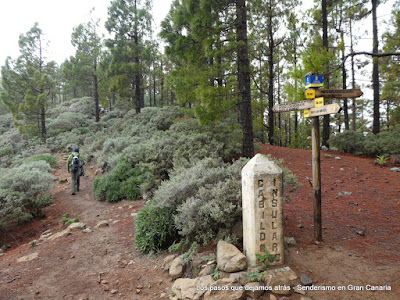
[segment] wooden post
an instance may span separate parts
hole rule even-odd
[[[321,177],[320,154],[320,134],[319,130],[320,126],[319,117],[312,117],[312,173],[313,179],[314,209],[314,237],[316,241],[322,241],[322,228],[321,205]]]

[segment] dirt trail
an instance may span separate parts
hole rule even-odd
[[[11,249],[0,258],[0,299],[108,299],[112,298],[123,299],[163,299],[160,295],[164,292],[169,297],[170,282],[165,273],[159,269],[160,259],[152,260],[133,249],[134,218],[131,214],[137,213],[143,205],[143,201],[130,202],[126,201],[115,204],[96,201],[91,190],[94,175],[92,169],[88,167],[86,176],[81,178],[81,191],[74,195],[70,195],[70,183],[60,183],[53,191],[54,195],[53,204],[44,209],[45,218],[22,227],[17,231],[13,233],[21,245],[15,248],[13,243]],[[85,233],[80,230],[56,240],[46,240],[33,247],[27,243],[35,239],[39,239],[40,235],[48,229],[53,233],[59,232],[68,227],[58,222],[66,212],[71,217],[78,216],[80,220],[94,231],[90,233]],[[70,178],[65,169],[65,160],[60,158],[54,177],[61,179]],[[17,259],[33,253],[38,253],[38,258],[23,262],[17,262]],[[103,220],[109,220],[109,227],[94,228],[96,224]],[[100,278],[106,280],[104,284],[99,283]]]
[[[373,159],[361,158],[335,152],[322,152],[322,186],[323,242],[317,246],[313,240],[313,217],[311,177],[311,152],[264,145],[261,152],[285,159],[285,165],[295,173],[303,186],[294,192],[290,203],[285,204],[285,236],[294,236],[298,245],[288,248],[287,263],[297,274],[305,273],[314,280],[314,285],[345,286],[345,291],[310,291],[306,294],[317,300],[329,299],[400,299],[400,173],[391,173],[388,167],[381,168],[373,164]],[[144,201],[129,202],[125,201],[114,204],[95,201],[91,189],[94,176],[92,168],[88,167],[86,176],[81,181],[81,192],[74,196],[70,195],[70,183],[61,183],[55,188],[53,204],[44,209],[45,218],[10,230],[20,244],[17,248],[10,235],[0,236],[0,243],[10,242],[13,247],[0,258],[0,299],[169,299],[171,280],[160,268],[162,257],[149,258],[134,250],[133,237],[134,214],[143,207]],[[51,241],[45,241],[33,247],[28,244],[47,230],[56,233],[66,228],[58,222],[67,211],[71,217],[78,216],[93,232],[75,231],[70,235]],[[391,285],[391,291],[369,291],[349,290],[350,286],[383,285]],[[60,179],[68,178],[64,160],[60,159],[54,176]],[[38,257],[30,261],[17,262],[17,258],[37,253]],[[95,224],[103,220],[108,220],[110,226],[94,229]],[[289,299],[300,299],[300,294],[292,294]],[[364,232],[364,236],[357,234],[360,229]],[[352,195],[338,195],[346,191]],[[99,283],[100,278],[108,283]]]

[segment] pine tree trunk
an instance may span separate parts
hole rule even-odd
[[[98,79],[96,74],[97,68],[97,63],[95,62],[93,67],[94,71],[93,75],[94,93],[95,114],[95,119],[97,123],[98,121],[99,123],[100,119],[99,113],[100,113],[99,107],[99,103],[98,84]]]
[[[41,135],[44,142],[46,139],[46,135],[47,135],[46,131],[45,116],[45,108],[44,105],[41,109],[40,119],[41,123]]]
[[[274,63],[273,59],[274,53],[274,43],[272,25],[272,8],[270,3],[268,20],[269,52],[268,58],[269,74],[268,73],[269,78],[268,101],[268,126],[269,132],[268,136],[269,144],[273,145],[275,143],[274,132],[274,114],[272,109],[274,104],[274,99],[273,95],[274,89],[273,90],[274,85],[273,78],[274,73],[273,68]]]
[[[328,30],[327,9],[327,0],[322,0],[322,9],[323,41],[323,46],[326,50],[328,53],[329,49]],[[323,145],[329,148],[328,139],[329,141],[330,131],[330,115],[324,115],[323,120],[322,142],[322,146]],[[328,75],[324,79],[327,88],[329,89],[329,69],[328,71]]]
[[[352,103],[352,130],[355,131],[356,129],[356,98],[353,98]],[[354,61],[354,57],[352,54],[351,59],[352,78],[352,89],[355,89],[355,76]],[[351,53],[353,53],[353,43],[352,26],[352,22],[350,19],[350,33],[351,49]]]
[[[343,100],[343,104],[344,118],[345,130],[349,130],[349,124],[348,105],[348,99],[346,98],[344,99]],[[347,84],[346,80],[347,78],[346,67],[344,63],[342,63],[342,76],[343,86],[342,84],[343,89],[347,89]],[[342,55],[342,62],[344,62],[345,56],[345,51],[343,48]],[[343,44],[344,42],[344,36],[342,31],[341,33],[341,37]]]
[[[243,134],[243,142],[242,146],[243,156],[248,158],[253,157],[254,153],[253,137],[252,118],[251,96],[250,75],[250,66],[248,54],[247,27],[247,21],[246,0],[236,0],[236,12],[237,20],[236,24],[237,34],[237,50],[238,86],[239,96],[241,103],[239,107],[240,111]]]
[[[373,80],[373,94],[374,98],[373,105],[374,110],[373,111],[373,126],[372,130],[373,134],[378,134],[380,131],[380,112],[379,108],[380,100],[379,74],[378,57],[373,57],[373,70],[372,74]],[[378,38],[377,15],[377,10],[378,0],[372,0],[372,8],[373,30],[373,53],[378,54]]]

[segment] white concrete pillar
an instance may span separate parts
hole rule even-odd
[[[249,265],[256,265],[256,254],[265,254],[265,249],[271,254],[275,255],[275,260],[269,264],[274,265],[284,264],[284,230],[283,207],[283,188],[282,169],[264,155],[258,153],[246,164],[242,170],[242,196],[243,218],[243,248]]]

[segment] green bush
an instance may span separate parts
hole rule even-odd
[[[4,148],[0,149],[0,157],[7,156],[13,153],[13,148],[8,146],[6,147],[2,147]]]
[[[205,158],[189,168],[179,168],[174,170],[169,181],[164,181],[154,194],[154,200],[147,210],[167,209],[172,215],[174,226],[173,228],[180,237],[188,241],[194,241],[204,244],[217,237],[233,239],[230,235],[230,230],[235,223],[241,219],[241,170],[248,160],[241,159],[231,164],[223,163],[221,159],[213,158]],[[283,178],[288,183],[283,186],[285,191],[293,190],[297,185],[297,178],[288,170],[283,167]],[[152,236],[142,236],[137,231],[136,235],[141,239],[142,243],[147,243],[144,248],[152,250],[157,250],[152,248],[156,241],[151,240]],[[282,164],[281,160],[275,162]],[[139,215],[136,221],[140,221]],[[148,229],[154,231],[157,229]],[[170,234],[170,232],[163,233]]]
[[[51,203],[51,198],[43,195],[52,187],[53,180],[53,176],[47,172],[51,170],[50,165],[43,161],[36,161],[34,162],[26,163],[18,167],[0,170],[0,228],[6,226],[11,223],[20,223],[29,220],[34,217],[40,216],[41,208]]]
[[[361,132],[357,132],[348,130],[337,134],[329,140],[332,146],[336,147],[340,151],[351,153],[359,152],[369,156],[373,156],[387,154],[400,154],[400,125],[396,125],[387,131],[383,131],[375,135],[371,133],[365,136]]]
[[[140,189],[139,187],[142,182],[139,169],[137,168],[133,168],[127,161],[121,160],[116,167],[109,173],[101,177],[96,178],[93,183],[93,189],[96,199],[100,200],[100,201],[117,202],[123,199],[134,200],[138,199],[140,196]]]
[[[136,218],[135,225],[135,244],[137,249],[145,253],[162,250],[173,244],[178,238],[175,227],[174,229],[173,211],[168,208],[161,208],[154,205],[154,202],[149,202],[139,212]]]
[[[362,132],[359,132],[350,130],[346,130],[346,131],[337,134],[329,139],[329,143],[333,146],[336,147],[339,151],[352,153],[359,152],[360,152],[364,153],[365,149],[364,148],[365,138]]]
[[[76,128],[84,128],[88,126],[88,116],[85,115],[79,112],[65,112],[59,115],[58,115],[56,119],[50,121],[47,126],[47,129],[49,136],[54,136],[60,133],[68,132]]]
[[[57,164],[57,158],[50,154],[37,154],[27,159],[26,162],[40,161],[44,161],[47,162],[53,169]]]

